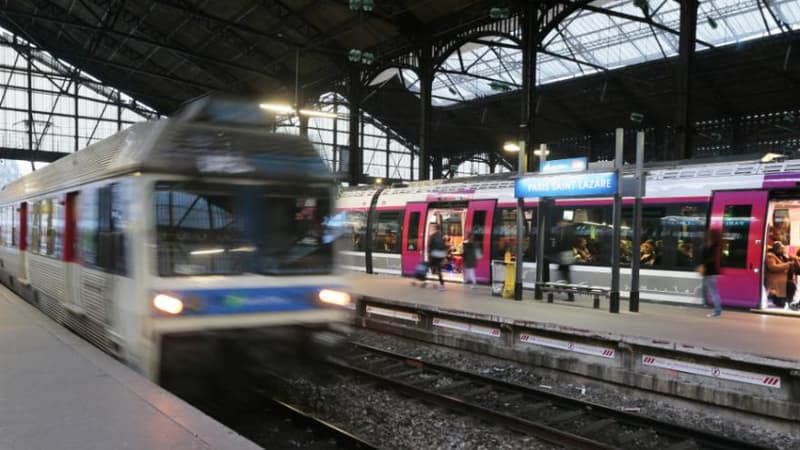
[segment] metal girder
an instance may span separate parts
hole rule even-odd
[[[68,61],[77,56],[73,48],[80,48],[83,43],[67,33],[66,35],[71,42],[64,42],[63,38],[60,42],[71,47],[60,47],[55,50],[51,51],[51,53],[59,52],[58,56]],[[38,43],[36,39],[31,36],[24,27],[19,26],[11,17],[0,10],[0,15],[22,34],[25,35],[27,40],[34,43],[40,48],[56,49],[56,47],[52,46],[44,46]],[[82,56],[82,60],[96,63],[100,66],[111,66],[115,64],[108,61],[94,58],[93,61],[91,57]],[[57,15],[64,14],[63,10],[51,2],[45,2],[46,7]],[[125,48],[128,58],[132,60],[139,60],[142,55],[130,49]],[[183,82],[168,78],[161,72],[158,77],[177,83]],[[191,85],[196,83],[186,80],[184,85]],[[163,71],[163,67],[153,64],[153,66]],[[123,70],[131,70],[130,66],[124,66]],[[155,75],[158,72],[147,71],[147,73]],[[209,89],[203,88],[204,93]],[[142,69],[134,69],[138,71]]]
[[[21,44],[5,41],[3,44],[16,50],[19,56],[30,54],[31,59],[54,70],[61,76],[76,81],[106,98],[115,98],[114,93],[105,86],[100,85],[96,82],[81,77],[68,67],[64,66],[56,60],[50,60],[42,56],[38,50],[28,52],[30,46],[25,44]],[[119,102],[117,106],[132,110],[145,117],[153,117],[154,111],[147,109],[143,109],[133,104]],[[63,92],[58,83],[51,78],[49,74],[39,71],[38,73],[49,81],[59,92]],[[0,41],[3,41],[2,35],[0,35]]]
[[[229,41],[235,47],[240,47],[249,49],[244,54],[254,53],[262,65],[273,68],[272,77],[276,78],[285,85],[291,85],[292,75],[288,68],[284,66],[278,66],[273,56],[258,49],[255,43],[241,35],[239,31],[250,33],[254,31],[249,27],[233,21],[217,18],[197,9],[196,6],[185,0],[156,0],[161,4],[194,16],[198,21],[209,33],[208,38],[194,47],[200,51],[206,48],[212,43],[219,40]],[[179,63],[171,67],[168,73],[174,72],[181,64]],[[243,17],[241,11],[237,16],[240,21]],[[258,32],[255,34],[264,34]]]
[[[175,53],[178,57],[208,75],[210,79],[224,86],[235,85],[240,82],[240,78],[225,70],[218,64],[210,67],[200,61],[188,58],[183,53]],[[138,15],[129,12],[126,8],[123,7],[118,9],[118,12],[122,14],[126,22],[138,22],[139,18]],[[163,34],[162,31],[150,26],[145,22],[141,22],[141,26],[146,28],[143,33],[157,36]],[[119,41],[116,49],[124,47]],[[141,61],[144,54],[140,54],[139,58],[135,59]],[[186,46],[180,46],[179,49],[187,50]],[[166,75],[171,75],[173,71],[167,71]],[[95,3],[103,0],[91,0]]]
[[[678,36],[680,36],[680,32],[647,18],[636,16],[605,8],[594,6],[590,4],[587,4],[581,7],[586,10],[624,19],[632,21],[644,23],[671,34]],[[714,45],[703,40],[695,39],[695,42],[709,48],[716,48]]]
[[[103,31],[108,34],[118,36],[126,40],[131,40],[159,49],[167,50],[190,58],[205,61],[210,63],[264,76],[274,76],[274,74],[258,69],[231,62],[229,60],[216,58],[171,45],[164,40],[157,40],[111,29]],[[102,28],[71,20],[41,15],[35,15],[36,20],[63,25],[64,27],[91,31],[99,30]],[[33,14],[25,12],[9,10],[5,10],[4,12],[13,16],[28,17],[34,16]],[[114,57],[108,57],[109,61]]]
[[[70,154],[70,153],[57,152],[34,150],[20,149],[16,148],[0,147],[0,159],[19,160],[37,162],[46,162],[50,163]]]

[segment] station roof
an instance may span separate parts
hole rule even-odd
[[[378,0],[373,11],[358,14],[350,9],[348,0],[284,0],[205,2],[158,0],[130,2],[86,0],[7,0],[0,14],[0,24],[49,52],[167,115],[184,102],[211,91],[230,91],[291,99],[298,84],[307,92],[325,92],[346,75],[350,48],[371,49],[378,56],[402,53],[416,46],[420,37],[488,22],[488,10],[494,3],[470,0]],[[537,81],[542,87],[537,109],[541,140],[602,133],[627,123],[631,112],[643,113],[648,126],[670,125],[673,120],[679,3],[672,0],[650,0],[647,15],[628,0],[596,0],[567,18],[544,39],[537,65]],[[797,107],[790,92],[797,92],[799,60],[786,49],[799,39],[800,3],[795,0],[752,1],[705,0],[698,11],[696,96],[697,118],[707,120]],[[519,121],[520,52],[514,45],[520,31],[512,29],[505,37],[483,36],[467,42],[445,59],[434,81],[434,154],[474,153],[497,148],[504,139],[515,136]],[[380,86],[364,106],[368,112],[414,143],[418,140],[419,104],[415,73],[396,69],[377,76],[372,86]]]

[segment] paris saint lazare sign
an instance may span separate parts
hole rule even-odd
[[[554,175],[533,175],[516,179],[515,185],[515,198],[548,197],[558,198],[563,197],[582,197],[613,196],[618,190],[618,178],[616,172],[590,172],[588,173],[566,173]]]

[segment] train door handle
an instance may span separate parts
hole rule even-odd
[[[756,274],[760,272],[759,268],[754,268],[752,263],[751,264],[750,262],[749,267],[753,272],[753,273],[757,273]]]

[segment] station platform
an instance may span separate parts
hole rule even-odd
[[[26,449],[90,450],[139,449],[222,449],[255,450],[259,447],[138,374],[51,320],[5,288],[0,285],[0,448],[9,450]]]
[[[733,407],[752,404],[758,398],[760,413],[796,420],[800,418],[800,323],[797,318],[763,314],[741,310],[724,310],[720,318],[706,318],[711,309],[643,302],[638,313],[628,313],[628,301],[622,300],[619,314],[608,313],[608,300],[603,300],[599,309],[592,308],[592,298],[577,296],[574,302],[567,302],[565,297],[552,303],[533,299],[534,293],[526,290],[522,302],[493,296],[488,285],[475,288],[447,282],[445,291],[437,291],[438,282],[428,281],[426,289],[408,278],[351,273],[347,275],[354,296],[360,299],[358,312],[363,325],[441,344],[549,367],[579,375]]]

